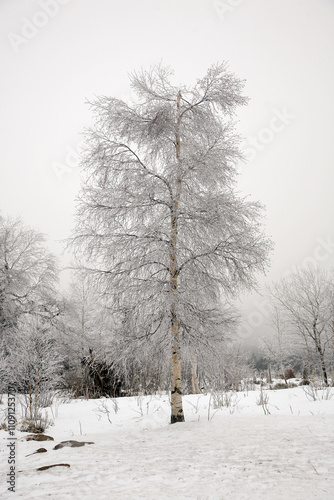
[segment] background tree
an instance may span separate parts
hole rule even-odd
[[[61,341],[61,350],[66,370],[66,383],[73,391],[76,396],[89,396],[90,390],[87,378],[87,371],[83,362],[91,351],[95,359],[111,365],[113,361],[110,351],[111,340],[115,330],[112,320],[113,316],[109,314],[105,304],[93,287],[88,276],[77,274],[63,298],[63,313],[58,325]]]
[[[255,285],[254,273],[264,269],[270,244],[260,230],[261,206],[238,197],[234,191],[237,162],[242,158],[231,119],[237,106],[246,104],[247,100],[241,94],[244,83],[227,71],[226,64],[210,67],[205,77],[190,88],[170,84],[171,70],[160,67],[131,76],[131,84],[139,99],[131,106],[117,99],[102,97],[92,104],[96,119],[95,127],[86,133],[87,150],[82,165],[86,175],[78,207],[74,242],[89,260],[91,271],[100,290],[108,296],[111,308],[122,328],[136,338],[171,346],[171,423],[183,421],[181,381],[181,342],[196,345],[221,341],[224,334],[227,300],[243,288],[251,288]]]
[[[331,281],[330,276],[325,270],[310,267],[305,269],[302,268],[276,284],[269,290],[276,307],[284,321],[285,327],[290,334],[301,338],[303,341],[308,354],[309,363],[312,363],[313,354],[316,357],[321,368],[324,383],[328,385],[328,372],[326,364],[326,349],[331,350],[333,339],[333,285]]]
[[[203,353],[198,359],[199,376],[200,386],[206,390],[215,392],[236,391],[243,390],[247,385],[247,379],[252,378],[252,369],[251,362],[248,355],[243,351],[238,341],[234,338],[232,341],[222,344],[212,352],[208,351]]]
[[[273,365],[278,371],[287,385],[287,380],[285,375],[286,369],[286,364],[292,365],[297,361],[300,365],[300,361],[304,362],[307,355],[305,351],[305,344],[302,338],[293,334],[291,331],[291,324],[289,319],[277,305],[275,302],[271,305],[270,316],[270,325],[272,329],[269,334],[259,340],[261,349]]]
[[[39,317],[44,324],[48,324],[48,328],[39,330],[40,333],[49,329],[60,311],[56,288],[57,278],[56,258],[45,248],[45,237],[33,229],[26,227],[20,218],[0,218],[0,361],[1,367],[0,390],[6,390],[6,385],[9,381],[13,382],[18,380],[13,371],[17,370],[17,376],[21,368],[20,362],[13,364],[19,359],[11,357],[18,347],[16,343],[20,338],[20,354],[24,356],[27,352],[28,333],[31,329],[31,316]]]
[[[6,329],[16,326],[18,319],[21,314],[33,313],[51,317],[58,314],[56,295],[57,271],[56,259],[45,247],[45,236],[32,229],[25,226],[20,218],[9,218],[0,218],[0,341]]]

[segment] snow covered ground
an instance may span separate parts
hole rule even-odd
[[[115,414],[115,403],[109,399],[85,401],[81,400],[55,405],[49,415],[56,422],[44,432],[53,437],[54,441],[38,442],[25,440],[26,433],[17,431],[17,480],[15,493],[7,491],[6,478],[8,471],[8,433],[4,430],[0,431],[0,469],[1,475],[0,498],[41,499],[202,499],[334,499],[334,389],[332,398],[310,401],[301,387],[265,392],[269,399],[267,406],[270,414],[265,415],[264,408],[259,404],[260,390],[236,394],[230,402],[231,406],[215,410],[213,398],[209,394],[184,396],[186,423],[169,425],[170,408],[168,395],[116,399],[118,407]],[[66,447],[54,451],[54,445],[66,440],[91,441],[95,443],[76,448]],[[66,462],[70,467],[60,467],[38,472],[37,467]],[[47,452],[27,456],[41,447],[47,448]]]

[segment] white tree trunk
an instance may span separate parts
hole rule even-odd
[[[180,108],[180,103],[181,95],[179,92],[177,101],[178,119],[176,133],[176,155],[178,164],[177,183],[176,193],[171,215],[171,243],[172,245],[170,263],[170,275],[172,299],[171,314],[172,351],[172,373],[171,396],[171,423],[184,422],[184,416],[182,403],[181,368],[180,330],[178,314],[178,292],[177,243],[177,218],[178,206],[181,194],[182,177],[180,151],[180,125],[181,121]]]

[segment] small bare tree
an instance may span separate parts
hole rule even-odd
[[[332,285],[329,275],[326,271],[316,268],[310,267],[306,269],[300,269],[273,286],[270,290],[271,297],[276,305],[276,314],[279,309],[281,315],[290,334],[302,338],[311,360],[311,350],[317,356],[321,369],[325,385],[329,384],[325,356],[327,347],[331,348],[333,340],[333,309],[332,302],[333,298]]]
[[[47,322],[36,315],[25,315],[20,318],[17,326],[11,330],[11,343],[7,346],[8,352],[6,359],[6,379],[13,384],[21,395],[21,399],[24,409],[24,416],[33,429],[35,424],[42,419],[41,410],[52,403],[54,390],[61,387],[62,375],[62,364],[57,343],[55,329]]]
[[[234,190],[237,162],[242,159],[232,121],[237,106],[246,104],[247,99],[241,95],[243,83],[227,70],[225,64],[213,66],[192,88],[171,85],[171,70],[160,67],[132,75],[131,82],[139,100],[131,105],[114,98],[102,97],[92,104],[96,117],[96,124],[86,135],[86,154],[82,163],[85,177],[78,207],[74,243],[84,254],[101,292],[109,297],[111,310],[117,315],[124,334],[140,340],[160,343],[162,350],[169,344],[171,349],[171,423],[184,421],[181,384],[181,342],[195,345],[220,340],[224,334],[226,301],[243,288],[252,288],[255,283],[254,273],[264,270],[270,243],[262,234],[260,226],[262,206],[236,196]]]

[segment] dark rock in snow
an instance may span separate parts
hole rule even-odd
[[[58,464],[56,464],[44,466],[40,467],[35,470],[39,471],[42,471],[47,470],[54,467],[70,467],[70,464],[62,463]]]
[[[43,453],[48,451],[44,448],[40,448],[38,449],[34,452],[30,454],[26,455],[27,456],[25,457],[30,456],[37,453]]]
[[[29,441],[33,440],[34,441],[54,441],[54,438],[50,436],[42,434],[33,434],[26,436],[26,440]]]
[[[55,450],[60,449],[64,447],[81,447],[85,445],[86,444],[95,444],[92,442],[80,442],[73,440],[68,440],[60,443],[53,448]]]

